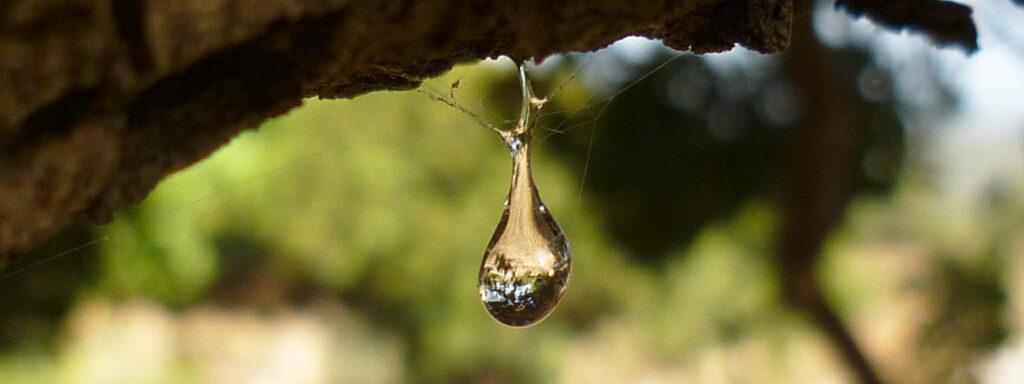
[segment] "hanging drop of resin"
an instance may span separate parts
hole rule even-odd
[[[541,200],[532,177],[530,161],[530,142],[532,131],[545,100],[534,98],[524,66],[519,65],[519,75],[523,96],[521,115],[516,128],[498,132],[511,151],[513,162],[513,170],[510,190],[501,219],[485,253],[479,273],[479,292],[484,306],[495,319],[508,326],[521,327],[532,325],[549,315],[560,301],[569,278],[571,263],[569,248],[565,236]]]

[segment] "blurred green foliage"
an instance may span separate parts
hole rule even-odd
[[[847,378],[825,339],[780,301],[772,258],[777,217],[767,196],[779,150],[793,117],[766,117],[758,102],[785,85],[772,78],[751,90],[729,91],[733,79],[717,77],[699,59],[689,58],[617,99],[607,110],[589,103],[607,96],[577,78],[558,91],[546,117],[534,162],[539,191],[570,239],[575,265],[565,300],[549,319],[529,329],[507,329],[489,318],[478,299],[476,274],[485,247],[500,216],[510,174],[510,156],[496,136],[461,113],[415,92],[380,92],[345,101],[306,100],[306,105],[239,137],[205,161],[166,180],[141,204],[100,229],[72,231],[41,250],[41,258],[93,239],[104,239],[91,247],[1,281],[0,382],[97,382],[103,355],[130,360],[158,347],[147,346],[132,356],[132,333],[168,350],[153,370],[121,377],[119,382],[205,382],[225,351],[203,347],[242,329],[286,329],[274,324],[314,324],[312,335],[329,335],[324,382],[622,382],[649,378],[653,382],[787,382]],[[1002,220],[996,238],[979,229],[968,236],[974,249],[946,236],[961,229],[927,215],[937,204],[911,170],[893,199],[862,197],[852,209],[849,221],[831,242],[822,273],[831,297],[860,334],[875,334],[875,318],[923,311],[968,328],[954,344],[963,351],[990,348],[1004,338],[1005,277],[1001,274],[1022,222]],[[462,67],[431,83],[438,93],[457,80],[460,103],[496,122],[512,116],[519,99],[509,64]],[[668,103],[664,84],[674,81],[703,88],[704,104],[689,107]],[[580,64],[569,60],[539,78],[541,90],[556,89]],[[881,113],[883,144],[903,149],[891,109]],[[905,291],[931,291],[938,299],[917,307],[886,296]],[[186,337],[207,322],[223,326],[203,337]],[[940,337],[922,337],[922,348],[955,345]],[[865,260],[876,248],[910,243],[910,251],[885,251]],[[1019,195],[1010,194],[1000,204],[1020,212]],[[131,333],[137,318],[161,325]],[[964,263],[959,255],[986,254],[984,261]],[[743,119],[715,123],[730,110]],[[883,367],[889,375],[909,368],[897,364]],[[955,332],[938,320],[936,334]]]

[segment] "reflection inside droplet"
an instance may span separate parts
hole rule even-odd
[[[523,89],[524,105],[519,124],[515,129],[501,133],[511,152],[513,159],[513,172],[509,194],[502,217],[485,253],[479,275],[481,300],[491,315],[503,324],[519,327],[534,324],[548,315],[560,301],[569,276],[571,262],[568,245],[563,233],[541,200],[532,177],[530,161],[530,142],[532,125],[536,122],[535,116],[545,101],[534,99],[524,68],[520,67],[520,78]]]

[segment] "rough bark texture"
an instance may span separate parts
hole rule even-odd
[[[701,53],[728,50],[738,43],[761,52],[778,52],[788,45],[792,15],[808,8],[806,0],[489,1],[457,0],[0,0],[0,267],[30,249],[75,217],[84,217],[100,223],[109,219],[115,210],[138,203],[162,178],[207,156],[238,133],[300,104],[303,97],[346,98],[379,89],[405,89],[417,86],[416,79],[438,75],[457,63],[500,55],[541,58],[559,52],[595,50],[629,34],[660,38],[673,48]],[[846,0],[843,5],[898,26],[916,27],[915,20],[932,15],[925,11],[885,20],[890,10],[871,1]],[[972,26],[969,12],[954,13],[945,25]],[[917,4],[944,3],[933,0]]]
[[[595,50],[631,33],[662,39],[673,48],[703,52],[729,50],[736,42],[763,52],[777,52],[787,46],[792,5],[791,0],[589,1],[584,2],[432,0],[350,1],[346,0],[0,0],[0,265],[36,245],[74,217],[84,216],[100,223],[109,219],[115,210],[138,203],[162,178],[207,156],[238,133],[300,104],[303,97],[353,97],[372,90],[413,88],[417,79],[441,74],[456,63],[500,55],[542,57],[560,52]]]

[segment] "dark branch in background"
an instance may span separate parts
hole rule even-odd
[[[874,22],[893,30],[908,30],[926,35],[938,45],[957,47],[969,53],[974,53],[978,49],[977,31],[972,18],[972,9],[968,6],[941,0],[836,0],[835,6],[845,10],[855,16],[865,16]],[[1024,0],[1016,0],[1019,4]]]
[[[794,19],[794,35],[788,54],[787,74],[796,84],[805,104],[803,118],[787,143],[782,175],[783,185],[779,194],[780,230],[775,256],[785,298],[790,304],[803,311],[831,342],[860,382],[867,384],[879,383],[880,379],[854,337],[829,304],[817,279],[824,242],[842,219],[852,196],[858,159],[855,152],[864,135],[869,119],[864,109],[856,106],[857,92],[852,83],[843,79],[837,71],[838,63],[814,37],[808,16]]]

